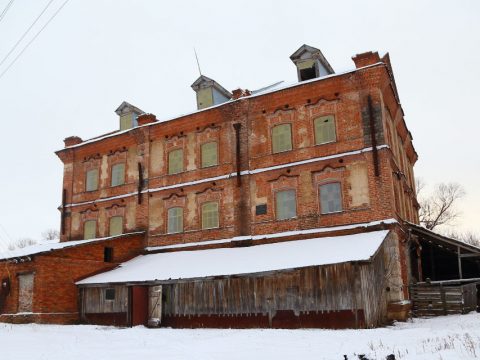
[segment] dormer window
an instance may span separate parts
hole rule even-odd
[[[138,126],[138,122],[137,120],[138,116],[144,113],[142,110],[124,101],[115,111],[119,118],[119,122],[120,130],[126,130]]]
[[[232,94],[215,81],[203,75],[201,75],[191,86],[196,93],[197,103],[197,108],[201,109],[220,104],[226,102],[232,98]]]
[[[299,81],[303,81],[325,76],[334,73],[334,71],[319,49],[306,45],[302,45],[295,53],[290,56],[290,59],[293,61],[297,68],[297,75]]]

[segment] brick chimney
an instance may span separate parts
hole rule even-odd
[[[157,122],[155,114],[145,113],[140,115],[137,117],[138,126],[141,126],[147,124]]]
[[[79,144],[83,142],[83,141],[80,137],[76,136],[71,136],[64,139],[65,148],[66,147],[67,147]]]
[[[251,95],[251,91],[247,90],[249,89],[243,89],[239,88],[232,91],[232,99],[234,100],[238,99],[242,97],[249,96]]]
[[[356,68],[360,68],[365,66],[372,65],[376,63],[381,62],[378,52],[374,52],[370,51],[364,53],[358,54],[353,57],[352,58],[356,66]]]

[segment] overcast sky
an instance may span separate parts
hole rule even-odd
[[[468,192],[461,204],[463,216],[458,223],[459,229],[480,232],[480,153],[479,148],[480,118],[478,108],[480,101],[480,1],[239,1],[172,1],[70,0],[25,52],[0,78],[1,131],[0,222],[0,242],[26,237],[38,239],[44,229],[59,228],[60,217],[57,209],[61,201],[62,163],[53,152],[63,147],[63,138],[74,134],[86,139],[118,128],[118,120],[114,110],[124,99],[161,119],[195,110],[195,95],[190,86],[198,76],[193,47],[197,49],[202,71],[230,90],[238,87],[256,89],[280,80],[296,81],[296,70],[288,57],[303,43],[320,48],[336,71],[354,68],[351,58],[354,54],[371,50],[390,53],[395,76],[407,124],[413,136],[419,158],[414,173],[431,185],[440,182],[460,182]],[[10,50],[50,0],[16,0],[0,22],[0,61]],[[61,5],[65,0],[54,0],[30,33],[0,68],[0,74]],[[7,5],[9,0],[0,0],[0,13]]]

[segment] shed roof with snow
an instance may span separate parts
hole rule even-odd
[[[81,280],[78,285],[113,283],[144,282],[156,282],[186,279],[259,273],[280,270],[340,263],[352,261],[369,261],[376,253],[389,231],[383,230],[371,232],[340,236],[316,238],[259,245],[248,247],[210,249],[204,250],[172,252],[142,255],[122,264],[116,269]]]

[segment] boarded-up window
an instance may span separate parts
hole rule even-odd
[[[168,173],[170,174],[174,174],[182,172],[184,163],[183,158],[183,149],[177,149],[169,152],[168,157]]]
[[[218,159],[217,142],[210,142],[203,144],[201,147],[201,164],[202,168],[207,167],[214,166],[218,164]]]
[[[215,228],[219,227],[219,223],[218,204],[217,202],[208,202],[203,204],[201,209],[202,211],[202,229],[206,229]]]
[[[116,164],[112,166],[111,177],[111,187],[121,185],[125,183],[125,165],[126,164],[122,163],[120,164]]]
[[[272,149],[273,153],[276,153],[285,151],[292,150],[292,145],[291,124],[281,124],[273,127],[272,132]]]
[[[32,273],[28,274],[22,274],[18,276],[19,286],[18,309],[18,313],[27,312],[32,312],[33,304],[33,296],[34,274]]]
[[[84,240],[96,238],[96,221],[94,220],[89,220],[84,222]]]
[[[315,142],[317,145],[336,141],[335,123],[333,114],[328,116],[323,116],[315,119],[314,123],[315,131]]]
[[[114,216],[110,218],[109,227],[109,234],[110,236],[114,236],[119,235],[123,233],[123,217],[121,216]]]
[[[169,234],[182,232],[183,230],[183,208],[179,207],[174,207],[169,209],[168,210],[168,227],[167,231]]]
[[[286,190],[284,191],[278,191],[276,194],[276,218],[279,220],[287,219],[296,217],[296,197],[295,190]]]
[[[94,191],[98,189],[98,169],[92,169],[86,172],[86,191]]]
[[[331,183],[320,186],[320,191],[321,213],[324,214],[329,213],[338,212],[342,211],[342,203],[341,190],[340,183]]]

